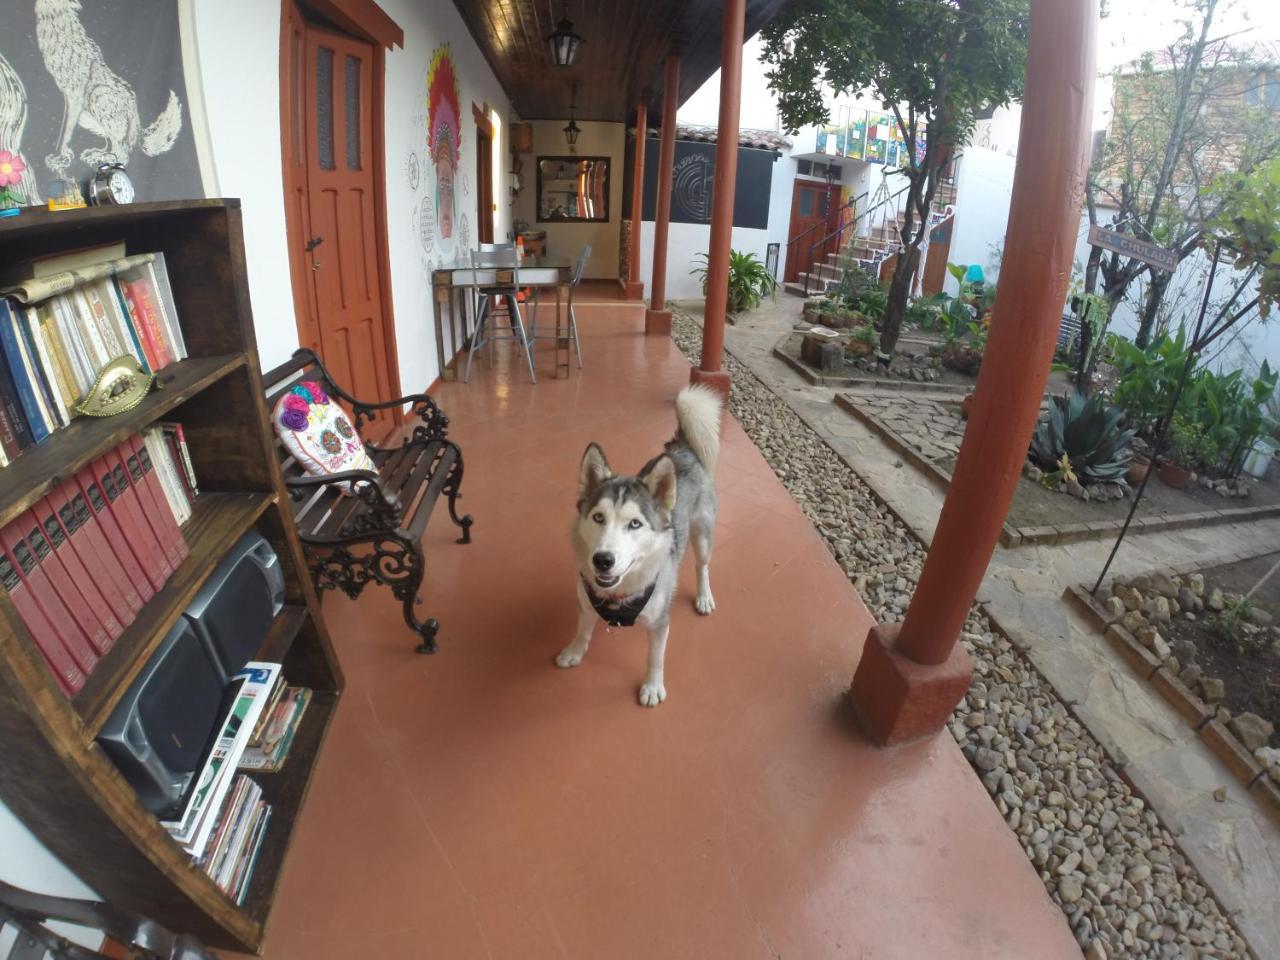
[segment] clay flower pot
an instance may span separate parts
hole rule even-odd
[[[1191,478],[1191,471],[1170,461],[1164,461],[1159,465],[1158,475],[1163,483],[1176,489],[1184,489]]]
[[[1127,468],[1126,479],[1129,485],[1136,489],[1143,481],[1149,472],[1151,465],[1150,458],[1135,454],[1131,459]]]
[[[975,394],[971,392],[964,396],[960,403],[960,414],[962,419],[966,420],[969,418]]]
[[[874,351],[874,346],[861,340],[853,339],[848,342],[846,346],[846,355],[855,358],[859,358],[868,356]]]

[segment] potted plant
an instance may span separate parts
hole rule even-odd
[[[1127,483],[1132,487],[1137,488],[1144,480],[1149,472],[1152,463],[1148,456],[1135,453],[1131,459],[1126,474]]]
[[[853,329],[853,334],[846,347],[846,355],[855,358],[868,356],[873,353],[878,342],[878,338],[874,328],[871,324],[865,323]]]
[[[1176,489],[1184,489],[1189,481],[1195,460],[1195,454],[1200,441],[1194,426],[1181,417],[1175,417],[1169,428],[1169,455],[1160,462],[1157,475],[1165,484]]]

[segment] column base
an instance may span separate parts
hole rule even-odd
[[[655,336],[669,336],[672,328],[672,316],[671,311],[648,308],[645,314],[645,334]]]
[[[690,383],[703,385],[721,394],[727,407],[731,391],[731,377],[726,371],[708,372],[694,366],[691,370]]]
[[[643,281],[623,281],[625,299],[630,300],[644,300],[645,286]]]
[[[942,729],[970,686],[974,666],[964,646],[957,641],[947,661],[937,665],[918,664],[897,650],[896,643],[901,623],[875,625],[869,632],[850,690],[850,698],[863,731],[878,746],[896,745],[929,736]]]

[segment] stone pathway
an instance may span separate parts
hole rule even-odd
[[[976,612],[963,639],[978,663],[978,678],[951,728],[968,754],[1091,956],[1244,956],[1235,930],[1247,937],[1257,958],[1280,957],[1280,919],[1274,910],[1280,882],[1280,833],[1179,716],[1139,680],[1060,594],[1099,568],[1110,544],[1080,543],[996,550],[979,598],[1000,626],[1023,645],[1015,649]],[[871,430],[832,405],[833,390],[808,386],[771,355],[772,346],[798,306],[769,305],[729,329],[727,366],[735,382],[733,411],[818,528],[878,620],[897,620],[906,606],[942,503],[942,493],[910,467]],[[1135,537],[1119,555],[1115,572],[1125,576],[1196,555],[1211,564],[1245,550],[1265,551],[1280,539],[1279,521]],[[688,349],[697,340],[696,324],[682,317],[675,333]],[[1206,884],[1235,921],[1235,929],[1220,914]],[[1129,783],[1152,803],[1149,809]]]
[[[941,400],[918,395],[914,396],[897,393],[890,395],[844,393],[844,400],[879,420],[910,444],[924,458],[935,464],[954,458],[957,454],[964,434],[965,422],[960,416],[958,402]]]

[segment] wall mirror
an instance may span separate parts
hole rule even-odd
[[[556,156],[538,156],[537,161],[537,222],[607,222],[609,218],[608,201],[609,197],[610,157]]]

